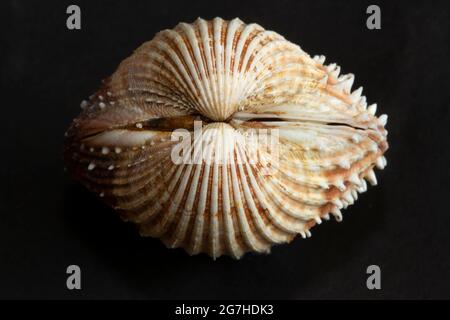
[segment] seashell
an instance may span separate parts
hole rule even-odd
[[[256,24],[246,24],[238,19],[227,21],[215,17],[211,22],[200,19],[191,24],[181,23],[173,29],[159,32],[154,39],[141,45],[132,55],[123,61],[97,92],[81,104],[82,112],[72,123],[66,134],[64,157],[68,169],[75,178],[120,214],[123,219],[135,223],[143,236],[159,237],[169,248],[182,247],[190,254],[206,253],[215,258],[224,254],[239,259],[246,251],[269,252],[272,245],[290,242],[298,233],[304,238],[311,236],[310,228],[333,216],[338,221],[342,220],[342,209],[354,203],[358,194],[367,190],[366,180],[373,185],[377,184],[374,168],[384,168],[387,162],[383,155],[388,148],[386,126],[387,116],[375,116],[377,105],[368,106],[360,88],[351,92],[353,74],[339,75],[340,67],[335,64],[324,65],[325,56],[311,57],[298,46]]]

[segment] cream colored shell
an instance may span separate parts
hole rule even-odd
[[[118,211],[123,218],[136,224],[142,235],[161,238],[168,247],[181,247],[191,254],[206,253],[215,258],[224,254],[238,259],[247,251],[268,252],[273,244],[289,242],[298,234],[309,238],[311,227],[332,215],[340,222],[342,216],[341,209],[353,204],[359,193],[367,190],[366,180],[376,185],[374,166],[381,169],[387,164],[383,154],[387,149],[386,115],[375,117],[376,105],[367,106],[361,88],[351,92],[353,74],[339,75],[340,69],[336,64],[324,65],[324,56],[313,58],[275,32],[267,31],[257,24],[246,24],[238,19],[227,21],[217,18],[211,21],[199,19],[192,24],[181,23],[172,30],[164,30],[142,45],[128,58],[124,60],[110,78],[106,79],[101,89],[81,104],[83,109],[66,133],[65,154],[66,165],[76,179]],[[171,158],[176,144],[171,132],[178,128],[184,128],[193,142],[189,150],[196,161],[177,163]],[[250,133],[256,130],[269,132],[268,139],[256,142]],[[203,119],[202,135],[198,136],[193,133],[194,119]],[[273,144],[271,139],[276,133],[279,143]],[[196,146],[203,150],[199,159]]]

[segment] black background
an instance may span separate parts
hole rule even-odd
[[[332,298],[450,298],[449,125],[449,101],[450,13],[448,1],[408,1],[376,2],[382,9],[382,29],[370,31],[366,27],[368,1],[144,1],[1,1],[1,25],[0,177],[0,298],[127,298],[256,298],[279,299]],[[352,206],[344,211],[343,223],[327,222],[312,230],[313,237],[307,240],[297,239],[288,245],[274,247],[270,255],[247,254],[240,262],[226,257],[214,261],[204,255],[190,257],[181,250],[167,250],[158,240],[139,237],[134,227],[124,223],[110,210],[70,179],[63,169],[61,150],[64,132],[71,120],[79,111],[79,103],[98,88],[101,79],[111,74],[119,63],[143,42],[151,39],[156,32],[182,21],[191,22],[199,16],[209,19],[218,16],[229,19],[238,16],[245,22],[256,22],[283,35],[309,53],[327,55],[327,63],[338,62],[344,73],[353,72],[356,76],[354,89],[362,85],[369,103],[378,102],[378,113],[387,113],[390,148],[387,153],[388,167],[377,174],[380,185],[371,188]],[[66,7],[72,3],[79,4],[82,12],[82,31],[69,31],[66,27]],[[78,264],[82,270],[82,291],[66,290],[66,266]],[[366,267],[372,264],[380,265],[382,272],[382,290],[369,291],[366,287]]]

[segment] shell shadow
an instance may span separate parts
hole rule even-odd
[[[89,258],[93,255],[102,261],[81,260],[84,265],[91,266],[98,264],[109,268],[100,272],[110,272],[117,281],[117,286],[101,277],[94,279],[105,283],[96,283],[95,290],[88,295],[101,298],[166,299],[286,299],[311,298],[329,298],[334,296],[325,296],[315,288],[323,275],[334,278],[334,273],[352,263],[359,264],[354,259],[362,254],[367,239],[380,231],[385,223],[383,204],[385,195],[375,192],[367,193],[345,212],[355,217],[346,219],[340,224],[331,221],[313,229],[313,239],[303,240],[298,237],[288,245],[274,246],[270,255],[246,254],[239,262],[225,256],[214,261],[206,255],[190,256],[180,249],[167,249],[158,239],[141,238],[133,225],[124,222],[107,207],[82,187],[70,182],[66,184],[64,207],[64,217],[69,232],[81,242],[82,250],[87,250]],[[358,265],[358,273],[363,266]],[[338,277],[335,281],[345,281]],[[368,205],[374,201],[376,205]]]

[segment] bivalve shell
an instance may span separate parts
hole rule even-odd
[[[376,116],[376,104],[368,107],[361,88],[351,91],[354,75],[340,75],[340,68],[335,64],[324,65],[324,56],[311,57],[298,46],[256,24],[246,24],[238,19],[227,21],[217,18],[210,21],[199,19],[191,24],[181,23],[173,29],[159,32],[154,39],[141,45],[133,54],[122,62],[117,69],[89,99],[81,103],[82,111],[67,131],[64,150],[66,166],[74,177],[119,213],[122,218],[137,225],[142,235],[160,238],[170,248],[182,247],[190,254],[206,253],[215,258],[225,254],[238,259],[247,251],[268,252],[273,245],[289,242],[297,235],[310,237],[310,228],[333,215],[338,222],[342,220],[342,210],[356,201],[358,194],[367,191],[367,181],[373,185],[377,184],[374,168],[384,168],[387,162],[383,154],[387,149],[386,115]]]

